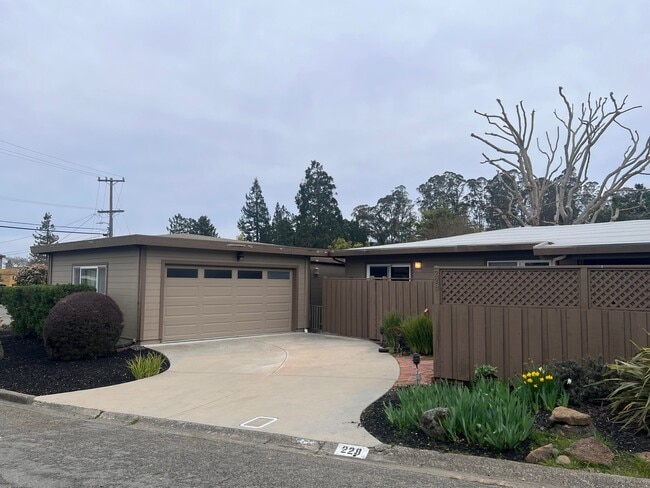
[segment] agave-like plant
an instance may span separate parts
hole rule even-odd
[[[634,426],[650,435],[650,347],[643,347],[629,360],[616,360],[614,364],[608,365],[614,376],[604,380],[614,382],[615,388],[607,398],[615,416],[614,420],[622,423],[626,426]]]

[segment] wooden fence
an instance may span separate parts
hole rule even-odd
[[[471,379],[475,365],[487,363],[498,367],[501,376],[506,377],[521,373],[530,363],[539,365],[561,359],[579,359],[585,357],[603,357],[606,361],[633,356],[637,346],[650,347],[650,338],[646,331],[650,331],[650,267],[554,267],[550,268],[437,268],[433,280],[398,281],[354,279],[326,279],[323,291],[323,330],[347,336],[380,339],[379,329],[385,312],[395,310],[407,316],[419,313],[428,308],[434,323],[435,377],[465,380]]]

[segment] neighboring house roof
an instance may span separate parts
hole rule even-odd
[[[650,252],[650,220],[627,221],[558,226],[523,227],[503,229],[414,242],[358,248],[329,252],[333,256],[345,256],[430,253],[453,253],[510,250],[532,250],[537,255],[587,254],[600,253],[629,253]]]
[[[328,250],[276,245],[187,234],[172,234],[155,236],[135,234],[124,236],[60,243],[51,245],[33,246],[31,249],[34,254],[41,254],[71,251],[89,250],[130,246],[147,246],[171,248],[178,248],[221,251],[248,252],[271,254],[305,256],[328,256]]]

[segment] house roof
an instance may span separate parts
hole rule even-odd
[[[34,246],[30,249],[36,254],[50,254],[60,252],[100,249],[133,246],[145,246],[202,250],[245,252],[251,252],[269,254],[304,256],[316,257],[320,256],[324,257],[328,256],[328,250],[276,245],[210,237],[186,234],[169,234],[156,236],[135,234],[124,236],[60,243],[50,245]]]
[[[524,227],[503,229],[414,242],[349,249],[330,252],[332,256],[348,256],[394,254],[451,253],[511,250],[532,250],[537,255],[549,255],[611,253],[629,253],[650,252],[650,220],[627,221],[558,226]]]

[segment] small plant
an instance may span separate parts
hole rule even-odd
[[[423,314],[419,314],[406,320],[402,326],[402,334],[406,343],[411,351],[420,353],[422,355],[433,355],[433,330],[432,321],[430,317]]]
[[[541,407],[551,412],[556,406],[567,406],[569,398],[561,379],[555,376],[548,370],[544,366],[525,372],[518,381],[519,384],[515,390],[520,397],[529,405],[533,412],[537,413]]]
[[[476,366],[474,372],[474,380],[485,379],[496,379],[498,372],[498,368],[492,365],[488,364],[482,364]]]
[[[166,360],[166,358],[161,354],[151,351],[144,355],[140,354],[129,360],[127,360],[127,367],[136,380],[153,376],[159,374]]]
[[[613,383],[615,388],[607,398],[611,403],[611,408],[615,416],[614,420],[622,423],[626,426],[634,426],[650,435],[650,347],[642,347],[629,361],[617,360],[609,366],[614,377],[604,380]]]
[[[380,332],[386,341],[386,345],[392,352],[396,352],[402,330],[402,325],[404,319],[402,315],[395,311],[389,311],[386,315],[383,320]]]
[[[105,356],[114,351],[116,343],[123,329],[123,315],[117,304],[108,296],[95,292],[79,292],[68,296],[60,300],[51,310],[45,322],[43,330],[43,337],[48,356],[52,359],[69,361],[70,360],[87,359]]]

